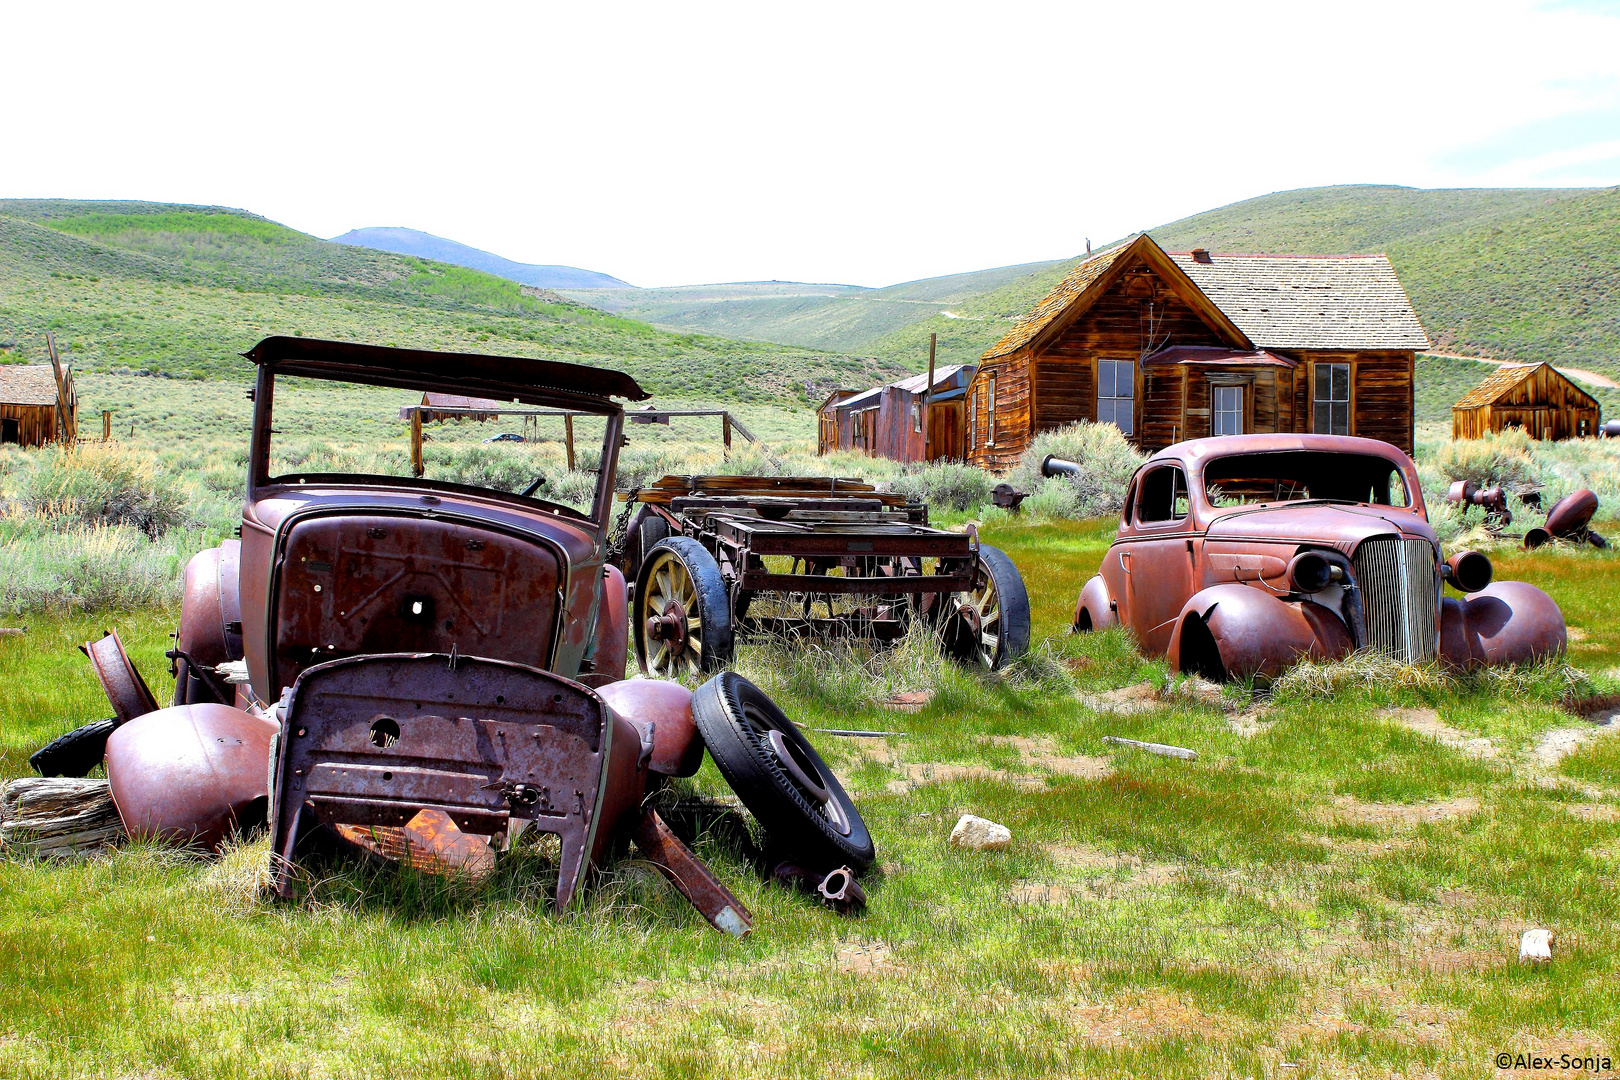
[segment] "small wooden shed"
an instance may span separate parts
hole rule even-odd
[[[50,366],[42,365],[0,365],[0,442],[32,447],[70,438],[75,426],[77,404],[71,381],[71,372],[64,373],[62,385]],[[65,387],[66,401],[60,400]]]
[[[818,455],[845,449],[905,462],[932,460],[961,460],[965,454],[964,406],[966,389],[975,369],[972,365],[950,365],[936,369],[931,391],[926,373],[857,393],[841,390],[829,396],[818,409]]]
[[[499,401],[437,392],[424,392],[421,403],[423,423],[467,419],[482,422],[497,418],[498,411],[511,407]],[[403,406],[400,410],[400,420],[409,420],[417,407]]]
[[[1602,414],[1597,400],[1547,363],[1503,365],[1453,406],[1453,439],[1475,439],[1513,427],[1522,428],[1531,438],[1553,440],[1597,435]]]

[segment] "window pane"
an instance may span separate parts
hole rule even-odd
[[[1315,368],[1315,386],[1314,399],[1318,401],[1330,400],[1330,393],[1331,377],[1330,373],[1331,365],[1317,364]]]
[[[1114,361],[1103,360],[1098,363],[1098,384],[1097,393],[1099,398],[1112,398],[1114,394]]]
[[[1115,397],[1125,399],[1134,399],[1134,361],[1120,361],[1115,364]]]
[[[1332,398],[1335,402],[1348,402],[1350,393],[1349,386],[1349,365],[1345,364],[1331,364]]]
[[[1331,406],[1319,401],[1314,408],[1313,434],[1331,434]]]
[[[1349,404],[1335,402],[1331,407],[1332,411],[1332,434],[1349,435]]]

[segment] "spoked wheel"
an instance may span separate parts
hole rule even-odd
[[[980,544],[977,584],[971,590],[942,597],[943,607],[940,629],[942,643],[948,655],[962,663],[974,663],[988,670],[997,670],[1027,650],[1030,637],[1030,612],[1027,592],[1017,568],[1006,554],[994,547]]]
[[[756,686],[735,672],[725,672],[708,681],[692,695],[692,713],[706,746],[726,780],[764,828],[775,846],[808,868],[825,871],[846,864],[859,873],[876,859],[873,841],[851,799],[805,737],[775,703]]]
[[[670,537],[659,542],[647,551],[637,578],[631,624],[638,663],[643,673],[668,678],[711,673],[725,666],[732,659],[734,634],[726,588],[717,561],[695,540],[688,537]]]

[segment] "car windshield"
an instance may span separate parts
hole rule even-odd
[[[1412,503],[1401,468],[1394,460],[1376,455],[1319,451],[1293,451],[1235,455],[1212,460],[1205,465],[1203,479],[1206,494],[1212,506],[1219,508],[1279,502],[1318,500],[1410,507]]]
[[[316,476],[340,475],[361,478],[416,478],[519,496],[590,515],[596,497],[597,477],[609,425],[603,415],[461,396],[280,376],[275,381],[268,472],[274,482],[297,483]],[[420,441],[414,437],[414,415],[420,414]]]

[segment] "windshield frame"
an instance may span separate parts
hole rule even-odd
[[[400,379],[355,379],[301,370],[296,373],[278,372],[274,364],[260,363],[251,397],[254,403],[254,419],[250,445],[247,498],[250,505],[271,494],[314,487],[351,487],[396,490],[423,490],[464,498],[476,497],[509,502],[526,509],[561,513],[597,525],[605,534],[611,519],[618,452],[623,440],[623,408],[607,398],[591,398],[539,388],[514,390],[513,396],[520,405],[600,416],[605,419],[602,449],[591,510],[588,515],[558,503],[513,492],[422,477],[351,473],[310,473],[270,474],[276,376],[315,380],[353,386],[365,385],[407,390],[421,390],[421,381],[403,373]]]
[[[1427,521],[1427,510],[1415,465],[1410,458],[1396,449],[1394,453],[1381,453],[1374,449],[1335,450],[1293,447],[1262,450],[1246,450],[1212,456],[1196,463],[1197,482],[1190,486],[1204,513],[1213,516],[1253,511],[1260,508],[1275,509],[1293,506],[1331,505],[1369,506],[1396,512],[1414,514]],[[1322,457],[1327,468],[1335,467],[1334,459],[1348,454],[1356,457],[1377,459],[1388,463],[1393,471],[1398,473],[1406,489],[1408,502],[1405,506],[1383,503],[1322,497],[1242,503],[1229,506],[1217,506],[1209,496],[1208,469],[1218,463],[1240,458],[1260,458],[1279,455],[1310,455]]]

